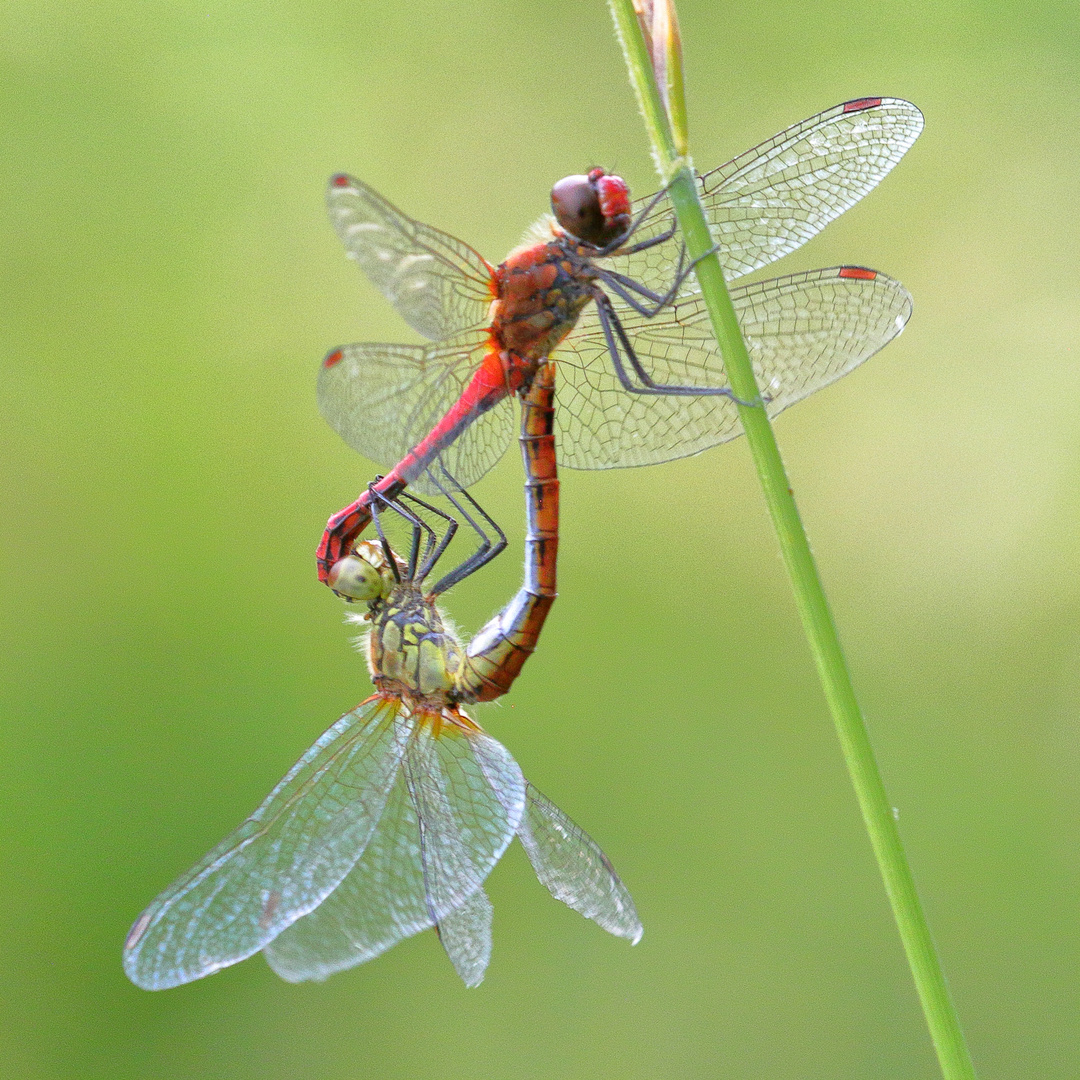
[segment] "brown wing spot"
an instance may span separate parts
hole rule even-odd
[[[877,273],[876,271],[860,267],[841,267],[837,276],[841,278],[867,280],[872,280],[876,279]]]
[[[846,102],[843,107],[843,112],[848,113],[866,110],[881,105],[882,98],[864,98]]]
[[[131,928],[125,940],[124,945],[125,951],[133,949],[141,939],[151,919],[151,914],[149,909],[141,913]]]
[[[280,892],[276,890],[271,890],[267,895],[259,921],[260,928],[264,930],[268,928],[281,901],[282,897]]]
[[[337,364],[343,359],[344,355],[342,349],[336,349],[328,354],[324,360],[324,367],[329,368]]]

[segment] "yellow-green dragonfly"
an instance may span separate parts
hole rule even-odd
[[[541,882],[560,899],[610,932],[636,942],[643,932],[632,899],[598,845],[527,781],[507,749],[480,728],[463,706],[505,694],[533,649],[554,596],[558,530],[558,486],[552,430],[554,367],[543,366],[524,402],[521,443],[526,469],[526,578],[514,598],[464,648],[442,619],[435,597],[461,576],[455,571],[425,591],[425,580],[446,546],[429,524],[402,502],[375,497],[371,508],[393,509],[412,522],[410,558],[400,561],[385,540],[360,542],[335,568],[334,589],[367,605],[354,620],[372,626],[366,649],[375,693],[336,722],[306,753],[244,823],[153,901],[135,922],[124,945],[124,970],[139,987],[163,990],[210,974],[262,950],[274,971],[290,982],[322,978],[375,957],[403,938],[434,926],[453,964],[468,986],[480,983],[490,958],[492,909],[482,884],[515,835],[520,839]]]

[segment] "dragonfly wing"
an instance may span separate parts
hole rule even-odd
[[[500,743],[473,726],[469,729],[452,722],[444,724],[436,733],[412,741],[404,762],[412,796],[422,824],[424,873],[428,907],[436,923],[456,909],[480,887],[515,835],[525,807],[525,782],[517,763]]]
[[[769,415],[773,416],[856,368],[899,334],[910,316],[913,301],[901,284],[876,271],[853,267],[837,267],[792,275],[734,289],[731,294]],[[640,395],[626,391],[616,376],[594,309],[589,310],[579,323],[583,331],[570,337],[557,354],[562,382],[556,419],[561,463],[574,468],[609,468],[653,464],[691,455],[742,434],[735,403],[723,396]],[[682,298],[651,321],[622,308],[619,313],[643,367],[657,383],[715,387],[728,387],[727,378],[701,295]]]
[[[329,352],[320,370],[317,391],[319,409],[326,420],[351,448],[389,470],[406,456],[441,420],[462,395],[482,361],[488,342],[486,331],[470,331],[438,344],[422,345],[363,343],[344,346]],[[462,489],[471,486],[497,463],[514,436],[513,407],[508,397],[478,417],[440,454],[441,463]],[[439,494],[440,488],[424,476],[410,485],[420,494]],[[441,482],[449,486],[441,470],[436,470]]]
[[[137,919],[124,946],[124,967],[130,979],[144,989],[161,989],[189,982],[250,956],[319,904],[344,879],[363,852],[384,811],[390,789],[399,774],[412,722],[398,714],[400,703],[374,696],[340,719],[303,756],[252,815],[193,868],[160,895]]]
[[[444,340],[464,330],[486,326],[491,300],[492,268],[475,250],[448,234],[407,217],[370,187],[341,173],[331,179],[327,194],[328,214],[348,253],[415,331],[432,340]]]
[[[373,958],[400,941],[433,925],[425,900],[419,838],[419,823],[402,770],[393,784],[380,825],[352,870],[319,907],[294,923],[264,948],[264,954],[273,971],[288,981],[319,980]]]
[[[597,844],[569,818],[531,784],[527,784],[525,813],[518,828],[518,835],[541,883],[546,886],[554,897],[597,923],[612,934],[627,938],[635,945],[642,935],[642,927],[631,897],[609,861]]]
[[[726,277],[730,281],[766,265],[801,246],[868,193],[893,169],[923,130],[923,116],[917,107],[902,99],[884,98],[846,102],[800,122],[698,179],[699,190]],[[679,235],[670,241],[630,256],[612,258],[609,266],[662,293],[670,283],[679,257]],[[634,236],[634,243],[663,233],[672,223],[671,203],[664,198]],[[698,292],[696,278],[689,278],[682,292]],[[651,197],[635,201],[635,210],[644,209]]]
[[[469,988],[478,986],[482,981],[491,957],[492,938],[493,907],[482,887],[458,908],[438,923],[437,928],[440,940],[456,971]]]
[[[318,980],[377,956],[401,939],[450,920],[452,933],[459,933],[450,956],[464,979],[483,974],[477,967],[484,944],[466,945],[467,934],[480,934],[479,901],[457,921],[453,914],[472,899],[514,835],[524,807],[524,783],[516,763],[499,743],[482,733],[444,722],[433,714],[425,714],[410,738],[402,769],[387,802],[387,810],[359,861],[337,889],[316,909],[292,925],[263,950],[272,968],[287,981]]]

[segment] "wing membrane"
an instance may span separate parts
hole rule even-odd
[[[437,924],[439,938],[456,971],[468,987],[478,986],[482,981],[491,957],[492,938],[493,907],[482,887],[461,906]]]
[[[379,826],[352,871],[320,906],[288,928],[263,949],[272,969],[289,981],[320,979],[373,958],[403,938],[448,921],[452,941],[446,948],[465,981],[483,975],[480,907],[479,899],[457,917],[460,907],[469,904],[514,835],[524,809],[524,781],[517,766],[505,748],[485,734],[452,725],[440,727],[429,719],[415,726]]]
[[[556,898],[597,923],[604,929],[636,944],[642,934],[642,927],[631,897],[604,853],[589,836],[531,784],[526,785],[526,809],[518,830],[518,835],[539,879]]]
[[[874,188],[902,158],[923,129],[923,116],[916,106],[900,99],[883,98],[844,103],[804,120],[714,170],[698,176],[698,186],[727,281],[743,276],[800,247]],[[612,257],[610,267],[662,293],[670,283],[679,257],[679,234],[668,242],[629,256]],[[633,237],[635,243],[668,230],[673,220],[670,202],[663,198]],[[697,292],[696,278],[689,278],[682,292]],[[653,196],[634,201],[635,212],[644,208]]]
[[[325,419],[350,447],[389,470],[431,431],[463,393],[481,361],[487,345],[487,331],[471,331],[440,344],[422,345],[359,343],[332,350],[320,370],[317,392],[319,407]],[[513,407],[508,398],[474,420],[440,456],[441,463],[460,486],[467,488],[479,480],[501,457],[514,436]],[[440,488],[422,476],[410,485],[418,494],[440,494]]]
[[[768,412],[772,417],[857,367],[899,334],[911,314],[912,301],[903,285],[878,272],[849,267],[839,267],[798,274],[733,289],[731,294]],[[653,464],[690,455],[742,434],[736,407],[728,397],[648,396],[625,391],[616,376],[593,308],[580,319],[580,332],[569,337],[557,355],[563,382],[556,416],[561,464],[576,468],[609,468]],[[650,321],[622,307],[619,312],[642,366],[658,383],[721,387],[729,385],[701,295],[684,297]]]
[[[365,183],[342,174],[331,179],[327,193],[328,214],[348,253],[415,331],[432,340],[443,341],[461,332],[485,326],[491,299],[491,267],[474,249],[448,234],[407,217]]]
[[[504,746],[478,729],[468,730],[451,725],[425,739],[415,739],[410,745],[405,763],[411,794],[422,824],[424,876],[429,910],[438,923],[478,889],[513,838],[525,808],[525,782],[518,766]]]
[[[188,982],[248,957],[321,902],[344,879],[363,852],[383,812],[392,783],[399,772],[412,724],[398,715],[400,705],[375,696],[341,718],[302,757],[255,812],[243,824],[156,899],[137,920],[125,944],[124,967],[130,979],[144,989],[162,989]]]
[[[292,924],[263,949],[270,967],[286,981],[322,980],[332,974],[376,957],[399,941],[432,926],[425,902],[418,840],[419,826],[402,771],[395,779],[380,823],[360,859],[334,892],[312,912]]]

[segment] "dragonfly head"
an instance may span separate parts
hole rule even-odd
[[[630,204],[628,187],[621,177],[606,173],[604,169],[596,168],[583,175],[574,175],[563,178],[554,185],[551,192],[551,201],[553,212],[560,226],[574,237],[597,248],[606,248],[628,231],[631,223]]]
[[[366,602],[372,609],[388,597],[396,582],[393,571],[380,544],[375,541],[361,541],[355,545],[351,554],[339,560],[331,567],[328,577],[328,584],[333,591],[348,601]]]

